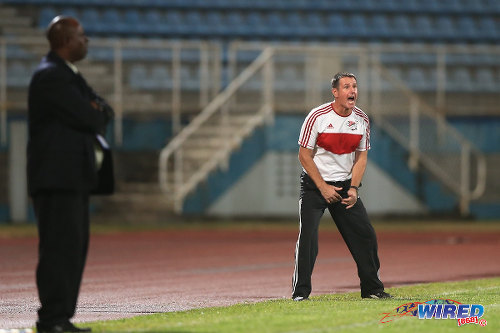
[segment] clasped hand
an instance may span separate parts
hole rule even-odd
[[[348,207],[346,209],[352,208],[357,201],[357,191],[351,187],[348,191],[348,197],[342,198],[339,192],[344,188],[326,184],[327,185],[320,189],[320,191],[325,200],[330,204],[341,201],[340,202]]]

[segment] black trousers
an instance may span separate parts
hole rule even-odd
[[[292,298],[299,296],[308,297],[312,290],[311,277],[318,252],[318,231],[320,220],[327,207],[337,227],[356,263],[360,284],[362,296],[385,290],[383,284],[379,278],[379,264],[377,240],[375,232],[370,222],[365,208],[360,198],[352,208],[346,209],[344,204],[337,202],[328,204],[309,176],[303,172],[301,176],[301,190],[299,204],[300,229],[295,252],[295,267],[292,286]],[[342,182],[329,182],[329,184],[344,188],[341,192],[342,197],[347,197],[347,192],[350,186],[350,180]]]
[[[47,191],[33,196],[33,202],[38,225],[39,241],[39,259],[36,274],[36,280],[41,307],[38,311],[38,323],[45,325],[52,325],[68,321],[75,313],[78,296],[87,255],[89,239],[89,193],[67,192],[57,192]]]

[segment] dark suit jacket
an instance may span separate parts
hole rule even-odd
[[[75,74],[62,58],[53,52],[49,52],[42,60],[35,72],[30,83],[28,101],[29,117],[28,163],[27,167],[29,194],[33,195],[40,191],[53,190],[67,190],[85,192],[95,191],[99,183],[99,176],[110,179],[101,179],[101,183],[112,182],[112,167],[107,164],[106,171],[98,175],[95,158],[96,135],[104,133],[109,116],[91,106],[91,101],[98,99],[103,100],[90,88],[81,75]],[[109,150],[106,155],[110,158]]]

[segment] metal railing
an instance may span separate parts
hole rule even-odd
[[[470,201],[482,196],[486,188],[487,163],[484,154],[454,128],[448,124],[443,116],[436,107],[432,107],[410,89],[407,87],[406,83],[397,78],[381,65],[378,59],[375,55],[372,59],[371,74],[372,89],[371,100],[371,115],[378,126],[382,128],[396,141],[409,151],[408,164],[411,170],[416,171],[421,165],[459,198],[459,208],[461,215],[465,216],[469,214]],[[400,96],[406,99],[407,104],[403,102],[399,109],[395,109],[391,102],[383,103],[383,93],[381,84],[384,80],[398,88]]]
[[[215,169],[226,164],[231,152],[240,145],[243,138],[250,134],[256,126],[273,117],[273,98],[272,89],[273,75],[272,62],[273,50],[267,47],[259,56],[201,111],[199,115],[190,122],[160,153],[159,166],[159,176],[160,186],[164,193],[169,193],[173,198],[175,211],[181,212],[184,198],[191,191]],[[262,87],[262,102],[260,106],[255,105],[256,112],[240,127],[234,127],[230,137],[226,138],[222,147],[216,147],[211,155],[193,174],[186,178],[183,162],[183,146],[192,135],[217,114],[221,117],[219,122],[221,127],[227,125],[232,114],[229,107],[236,92],[258,71],[262,71],[265,78],[265,83]],[[173,188],[169,183],[169,159],[173,159]]]
[[[460,111],[471,107],[457,104],[462,94],[448,97],[450,62],[484,58],[489,66],[497,70],[500,66],[500,47],[494,46],[467,48],[440,46],[389,45],[369,46],[286,45],[234,42],[228,46],[228,79],[230,83],[221,94],[223,72],[221,46],[217,43],[189,41],[145,41],[92,39],[88,57],[78,65],[92,86],[112,103],[116,113],[114,135],[115,145],[121,145],[123,138],[123,115],[134,110],[161,112],[172,120],[172,132],[181,134],[172,140],[170,148],[165,148],[160,166],[160,184],[166,190],[168,162],[171,155],[182,154],[182,147],[194,125],[200,127],[206,117],[219,111],[221,115],[230,114],[233,108],[259,110],[263,113],[285,110],[304,113],[316,104],[332,98],[328,81],[333,73],[342,69],[358,73],[360,92],[358,103],[381,126],[411,152],[410,167],[423,166],[451,190],[460,197],[462,213],[466,214],[469,202],[484,193],[486,168],[483,155],[468,141],[447,124],[444,118],[453,108]],[[36,64],[47,51],[46,40],[24,38],[10,39],[0,38],[0,141],[4,146],[7,141],[7,115],[13,109],[26,108],[27,84],[10,90],[8,73],[9,47],[15,46],[21,49],[24,61]],[[428,90],[417,95],[414,91],[415,82],[409,81],[394,71],[397,67],[387,67],[387,56],[403,59],[412,56],[422,56],[422,62],[435,79]],[[151,64],[153,62],[172,71],[167,85],[154,93],[148,88],[132,87],[128,79],[133,78],[132,64]],[[193,98],[185,97],[186,91],[181,72],[185,51],[196,50],[191,60],[199,74],[194,91],[196,110],[204,109],[197,120],[183,130],[181,124],[181,115]],[[482,114],[498,114],[498,92],[492,93],[493,99],[486,105],[474,102],[475,111],[482,110]],[[174,164],[176,184],[185,183],[182,174],[182,159],[178,158]],[[148,59],[126,57],[130,50],[150,50]],[[198,183],[218,162],[200,171],[190,184]],[[255,107],[255,92],[263,96],[265,109]],[[193,185],[180,189],[178,197],[183,198]],[[24,97],[18,98],[16,89],[22,91]],[[470,82],[455,82],[465,86]],[[287,74],[290,67],[295,74]],[[429,143],[429,138],[434,138],[435,143]],[[222,159],[227,159],[227,151]]]
[[[163,114],[172,121],[172,133],[178,133],[181,128],[181,115],[187,106],[197,112],[202,108],[221,90],[221,47],[218,43],[187,41],[176,41],[112,39],[95,38],[90,41],[87,58],[76,64],[87,80],[97,92],[108,100],[115,110],[114,129],[114,145],[121,146],[123,141],[123,116],[128,113],[135,113],[139,110]],[[0,144],[5,145],[7,141],[7,117],[9,113],[26,112],[28,83],[33,70],[40,60],[48,51],[47,41],[43,38],[21,38],[9,39],[0,37]],[[148,66],[149,76],[142,78],[145,84],[154,74],[155,69],[163,69],[171,75],[163,79],[168,83],[165,87],[160,84],[156,87],[133,87],[134,66]],[[17,82],[13,88],[7,72],[11,61],[26,65],[23,82]],[[196,87],[190,95],[186,96],[185,84],[181,71],[189,66],[196,74]],[[195,99],[195,104],[187,102]]]
[[[460,198],[460,213],[467,215],[470,201],[481,196],[485,189],[486,175],[486,166],[485,157],[472,144],[446,123],[441,111],[435,106],[430,106],[409,88],[407,83],[396,77],[387,69],[382,66],[379,60],[380,53],[372,53],[369,47],[344,47],[285,45],[257,45],[253,43],[236,42],[229,47],[229,77],[236,77],[224,92],[219,95],[210,105],[163,150],[160,160],[160,182],[163,189],[174,193],[177,211],[181,210],[183,198],[215,168],[218,163],[227,158],[231,150],[226,150],[206,163],[190,180],[183,179],[182,151],[183,145],[188,139],[212,114],[229,106],[243,108],[256,104],[253,98],[245,99],[244,92],[251,93],[251,89],[242,84],[257,80],[261,85],[272,88],[265,94],[271,94],[275,107],[284,101],[293,99],[294,108],[305,112],[322,101],[332,99],[328,82],[332,73],[345,68],[358,74],[360,90],[359,102],[362,108],[366,108],[376,123],[410,152],[409,165],[413,170],[420,166],[425,168],[451,191]],[[277,89],[277,85],[288,80],[281,75],[276,67],[288,63],[302,68],[304,85],[297,91],[282,89]],[[257,78],[257,67],[264,67],[266,62],[273,62],[274,81],[270,86],[263,77]],[[168,170],[168,158],[176,159],[172,165],[175,180],[169,188]],[[246,52],[259,53],[265,46],[265,51],[247,67],[250,57]],[[239,89],[242,97],[235,98]],[[277,100],[280,93],[287,96]],[[398,105],[393,99],[402,100]],[[441,101],[442,97],[437,96],[436,101]],[[455,166],[450,171],[450,164]],[[435,138],[433,142],[428,141]]]

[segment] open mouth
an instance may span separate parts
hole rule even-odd
[[[355,101],[355,97],[353,96],[349,96],[347,99],[348,101],[353,102]]]

